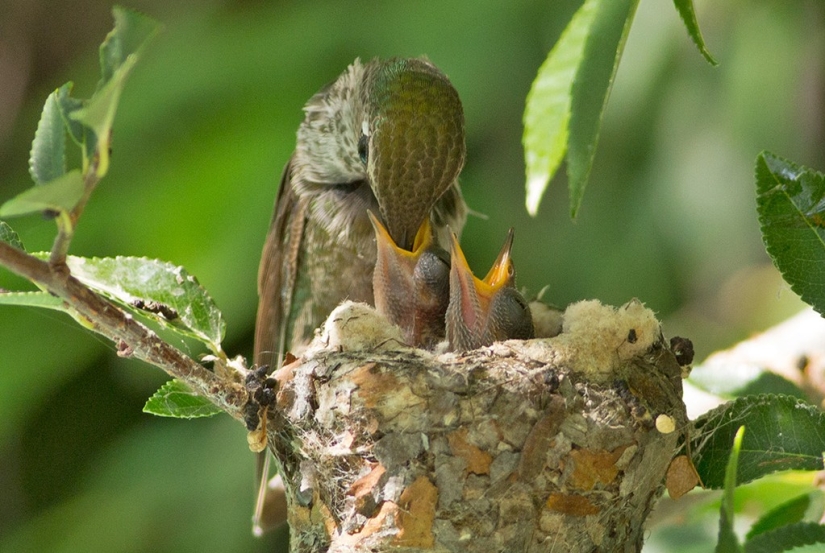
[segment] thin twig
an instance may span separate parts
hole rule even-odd
[[[83,194],[73,209],[68,213],[61,213],[58,220],[58,233],[55,239],[50,255],[49,264],[54,268],[64,266],[70,245],[73,238],[77,223],[100,179],[97,174],[97,157],[95,154],[95,161],[87,166],[84,170],[84,189]]]
[[[196,393],[208,399],[236,419],[243,420],[242,410],[246,400],[246,393],[241,384],[222,379],[160,338],[151,330],[114,304],[98,295],[75,278],[71,276],[66,265],[54,266],[38,259],[0,240],[0,264],[13,272],[30,280],[56,296],[61,298],[97,332],[115,342],[121,351],[129,351],[132,356],[159,367],[170,375],[181,380]]]

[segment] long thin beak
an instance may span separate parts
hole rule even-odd
[[[417,260],[426,249],[432,242],[432,235],[429,217],[425,218],[418,230],[414,239],[412,252],[397,245],[387,229],[375,215],[372,211],[368,210],[368,215],[375,231],[379,256],[384,255],[391,259],[410,259]]]
[[[452,264],[459,284],[462,297],[468,300],[472,294],[476,296],[480,305],[486,307],[489,300],[497,294],[502,288],[511,284],[513,279],[514,269],[510,254],[513,242],[513,231],[511,227],[507,238],[496,260],[484,279],[480,279],[474,276],[468,264],[465,256],[454,233],[451,233],[451,252]],[[466,312],[470,305],[462,306],[462,312]]]
[[[376,263],[373,276],[373,290],[376,309],[392,323],[398,325],[404,333],[405,339],[410,345],[419,345],[420,338],[416,323],[420,315],[421,304],[426,302],[426,298],[419,297],[423,293],[416,279],[416,268],[422,258],[433,243],[429,218],[425,219],[420,226],[415,236],[412,252],[397,245],[386,228],[372,212],[368,212],[370,219],[375,230],[377,251]]]
[[[472,333],[476,329],[483,324],[483,311],[488,301],[483,301],[482,298],[489,300],[489,286],[474,276],[469,266],[455,234],[450,231],[450,246],[451,259],[450,282],[450,307],[448,307],[448,316],[453,320],[448,320],[448,333],[451,324],[460,326]]]
[[[501,287],[512,283],[514,275],[514,267],[511,258],[511,251],[513,243],[514,233],[512,226],[508,231],[508,235],[493,265],[483,280],[494,292],[498,291]]]
[[[463,350],[473,349],[490,343],[501,338],[500,328],[502,321],[493,319],[493,305],[507,294],[501,294],[513,285],[514,269],[510,254],[513,241],[513,232],[511,228],[508,236],[496,260],[484,279],[476,278],[470,269],[456,237],[451,232],[451,258],[450,301],[447,311],[447,335],[452,349]]]

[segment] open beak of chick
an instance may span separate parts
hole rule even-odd
[[[430,349],[445,336],[445,315],[449,298],[449,259],[447,253],[434,242],[429,218],[425,218],[417,231],[411,251],[398,246],[383,224],[372,212],[368,213],[376,234],[377,253],[376,264],[373,276],[373,286],[376,309],[390,321],[401,328],[407,345]]]
[[[534,333],[529,305],[515,287],[515,271],[511,256],[513,233],[512,227],[495,262],[483,280],[473,276],[456,236],[451,233],[451,260],[449,302],[446,314],[446,334],[451,350],[462,351],[474,349],[491,344],[496,341],[533,338]]]

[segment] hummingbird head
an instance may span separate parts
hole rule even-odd
[[[366,68],[364,88],[367,117],[363,122],[359,139],[359,153],[366,166],[369,183],[375,195],[388,231],[397,245],[408,250],[412,249],[417,232],[437,201],[455,181],[464,163],[465,146],[463,110],[457,92],[444,74],[428,61],[420,59],[392,59],[384,62],[373,63]]]
[[[383,60],[374,59],[363,65],[358,59],[335,81],[318,92],[305,106],[306,117],[298,131],[298,142],[292,166],[294,187],[298,194],[313,194],[315,198],[310,207],[328,226],[330,233],[342,236],[350,234],[371,236],[370,222],[366,215],[368,209],[379,214],[395,244],[406,250],[413,250],[416,234],[439,200],[463,203],[457,190],[452,199],[445,193],[455,183],[465,158],[464,117],[458,94],[445,75],[426,59],[395,59]],[[462,223],[464,209],[458,209]],[[448,204],[441,211],[452,209]]]

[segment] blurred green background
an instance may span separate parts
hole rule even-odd
[[[135,0],[126,5],[145,11],[166,25],[126,85],[115,124],[112,166],[81,221],[71,252],[87,256],[140,255],[183,264],[212,293],[228,320],[227,353],[250,355],[256,300],[256,271],[280,172],[292,149],[303,103],[356,57],[426,55],[448,74],[464,100],[469,154],[461,182],[469,205],[487,218],[471,217],[462,238],[470,264],[484,274],[512,225],[517,229],[514,252],[520,285],[536,292],[547,284],[546,300],[559,305],[590,297],[618,305],[637,296],[664,319],[666,334],[692,337],[700,358],[781,320],[802,307],[764,254],[755,209],[752,163],[763,148],[815,168],[825,169],[825,7],[819,0],[749,0],[696,3],[701,29],[720,67],[709,67],[691,44],[670,1],[641,1],[610,100],[592,176],[578,220],[570,221],[565,177],[556,178],[534,220],[523,208],[522,111],[532,78],[580,1],[459,1],[373,2],[214,0]],[[225,416],[188,422],[155,418],[140,412],[145,399],[166,379],[159,370],[117,357],[113,347],[60,314],[4,306],[0,310],[0,551],[265,551],[284,547],[284,532],[257,541],[250,534],[254,463],[242,427]],[[97,80],[97,47],[113,24],[108,0],[3,0],[0,14],[0,201],[28,187],[27,157],[42,104],[49,92],[68,80],[76,81],[74,96],[89,97]],[[30,251],[50,248],[55,224],[31,216],[10,221]],[[0,288],[22,288],[26,284],[0,269]]]

